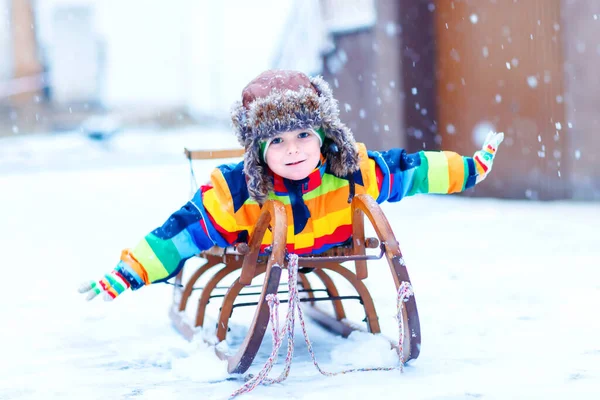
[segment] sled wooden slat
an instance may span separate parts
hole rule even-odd
[[[243,157],[245,150],[240,148],[241,149],[229,149],[207,150],[192,150],[185,148],[184,152],[187,158],[193,160],[217,159],[236,158]]]
[[[243,265],[240,278],[240,283],[248,286],[256,275],[256,269],[260,248],[264,236],[271,223],[273,234],[273,243],[271,255],[268,262],[269,265],[273,264],[275,260],[283,260],[285,255],[285,247],[287,236],[287,219],[284,205],[280,202],[276,201],[268,201],[262,206],[262,211],[255,226],[255,229],[250,240],[248,253],[244,257]],[[280,266],[283,266],[283,262],[279,261]]]

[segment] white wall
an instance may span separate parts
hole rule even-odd
[[[65,104],[76,102],[97,102],[99,98],[101,68],[100,63],[100,54],[99,39],[94,28],[95,15],[93,7],[88,5],[57,7],[52,14],[53,34],[53,41],[51,46],[47,48],[48,54],[52,58],[52,63],[48,72],[48,76],[52,86],[52,97],[55,102]]]
[[[187,0],[189,10],[186,35],[190,52],[187,62],[187,103],[191,112],[201,115],[210,115],[220,118],[228,118],[231,105],[240,98],[243,87],[252,79],[266,69],[270,68],[274,52],[281,41],[281,33],[288,18],[288,14],[292,0],[230,0],[210,1]]]
[[[155,1],[149,0],[102,0],[97,2],[99,31],[106,43],[106,72],[102,98],[109,105],[139,104],[154,106],[183,106],[185,102],[185,86],[184,61],[191,49],[184,49],[184,22],[188,12],[185,7],[186,0]]]
[[[105,63],[100,98],[108,107],[133,106],[169,107],[186,106],[193,114],[227,118],[232,103],[240,98],[242,88],[259,73],[270,67],[275,50],[281,43],[281,32],[289,19],[288,14],[292,0],[172,0],[168,2],[160,0],[38,0],[36,4],[42,44],[50,48],[56,39],[57,28],[52,26],[52,14],[57,5],[74,4],[89,4],[95,10],[92,30],[104,44]]]
[[[10,11],[9,4],[10,0],[0,0],[0,81],[8,79],[12,77],[13,67],[12,42],[11,38]]]
[[[68,104],[75,102],[94,102],[99,100],[100,79],[99,47],[100,43],[96,23],[96,9],[93,0],[38,0],[33,2],[39,49],[43,62],[49,68],[48,75],[53,100],[57,103]]]
[[[40,42],[48,56],[50,65],[61,65],[67,56],[63,51],[65,47],[71,47],[73,52],[81,53],[76,45],[79,40],[73,39],[71,44],[65,43],[64,29],[54,18],[57,9],[66,6],[90,6],[94,11],[91,30],[95,36],[99,47],[90,53],[97,53],[101,58],[92,61],[98,65],[100,75],[98,99],[109,107],[134,106],[165,107],[176,107],[185,105],[185,85],[183,72],[183,61],[185,54],[182,47],[183,22],[186,12],[183,6],[184,0],[174,0],[167,2],[156,0],[41,0],[36,2],[36,8]],[[85,57],[75,59],[73,68],[90,68],[86,64],[94,54],[86,54]],[[70,84],[61,80],[53,82],[59,85]]]
[[[275,67],[283,69],[299,70],[311,75],[322,72],[322,55],[334,50],[334,42],[330,36],[328,27],[324,20],[322,0],[294,0],[286,19],[282,41],[276,50]]]

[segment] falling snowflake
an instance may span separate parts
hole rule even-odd
[[[533,76],[528,76],[527,79],[527,84],[532,88],[536,88],[538,85],[538,81],[537,77]]]

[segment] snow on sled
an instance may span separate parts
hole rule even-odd
[[[270,309],[267,298],[291,293],[289,285],[296,284],[304,315],[333,333],[346,337],[356,330],[365,330],[374,334],[381,333],[377,312],[371,295],[363,281],[368,277],[368,262],[385,258],[388,262],[397,292],[404,285],[411,284],[399,245],[388,221],[376,201],[367,194],[357,194],[352,201],[352,239],[345,244],[315,255],[297,257],[297,283],[279,284],[282,271],[290,266],[286,251],[287,219],[284,204],[275,200],[268,200],[264,204],[250,240],[230,248],[214,247],[197,255],[203,262],[184,283],[185,266],[175,278],[173,302],[169,314],[174,326],[186,339],[191,340],[201,331],[206,331],[206,313],[209,302],[221,300],[215,331],[218,342],[226,341],[231,316],[235,309],[253,309],[253,317],[244,340],[235,353],[230,354],[217,345],[215,350],[220,359],[227,360],[229,373],[244,373],[251,365],[261,345],[270,320]],[[418,358],[420,350],[421,338],[418,312],[414,295],[409,295],[399,307],[400,325],[403,332],[400,347],[396,348],[403,362]],[[243,155],[243,150],[190,151],[186,149],[185,153],[191,164],[192,160],[237,157]],[[364,323],[349,321],[344,304],[350,301],[359,301],[365,311]],[[194,321],[190,321],[186,313],[192,294],[200,289]],[[267,230],[272,234],[272,242],[267,254],[259,254],[260,247]],[[354,289],[352,293],[342,295],[333,281],[345,281]],[[365,238],[364,219],[366,215],[378,237]],[[231,275],[235,278],[224,294],[217,290],[223,287],[218,285]],[[264,275],[261,285],[252,285],[253,279]],[[202,277],[207,282],[200,288],[194,287]],[[354,271],[341,263],[354,262]],[[367,254],[367,249],[379,249],[377,254]],[[331,312],[320,306],[329,303]],[[254,297],[254,301],[241,300]]]

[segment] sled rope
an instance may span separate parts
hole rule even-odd
[[[293,254],[289,256],[288,267],[288,285],[289,291],[288,310],[285,324],[280,330],[279,325],[279,306],[280,302],[276,294],[270,294],[265,297],[271,313],[269,319],[271,323],[273,348],[271,353],[260,372],[254,376],[250,374],[246,383],[230,395],[231,399],[241,394],[250,392],[260,384],[269,385],[282,382],[289,376],[294,350],[294,340],[295,312],[298,311],[298,318],[309,353],[315,367],[324,376],[335,376],[354,372],[375,371],[386,371],[399,370],[403,373],[404,359],[403,351],[404,347],[404,324],[402,316],[403,305],[413,293],[410,283],[403,281],[398,288],[397,297],[397,311],[396,318],[398,322],[399,340],[396,349],[399,359],[399,365],[395,367],[354,368],[337,372],[324,371],[318,364],[307,330],[298,294],[297,282],[298,266],[298,256]],[[283,371],[277,378],[269,378],[268,376],[278,358],[278,352],[281,347],[285,333],[287,333],[288,349]]]

